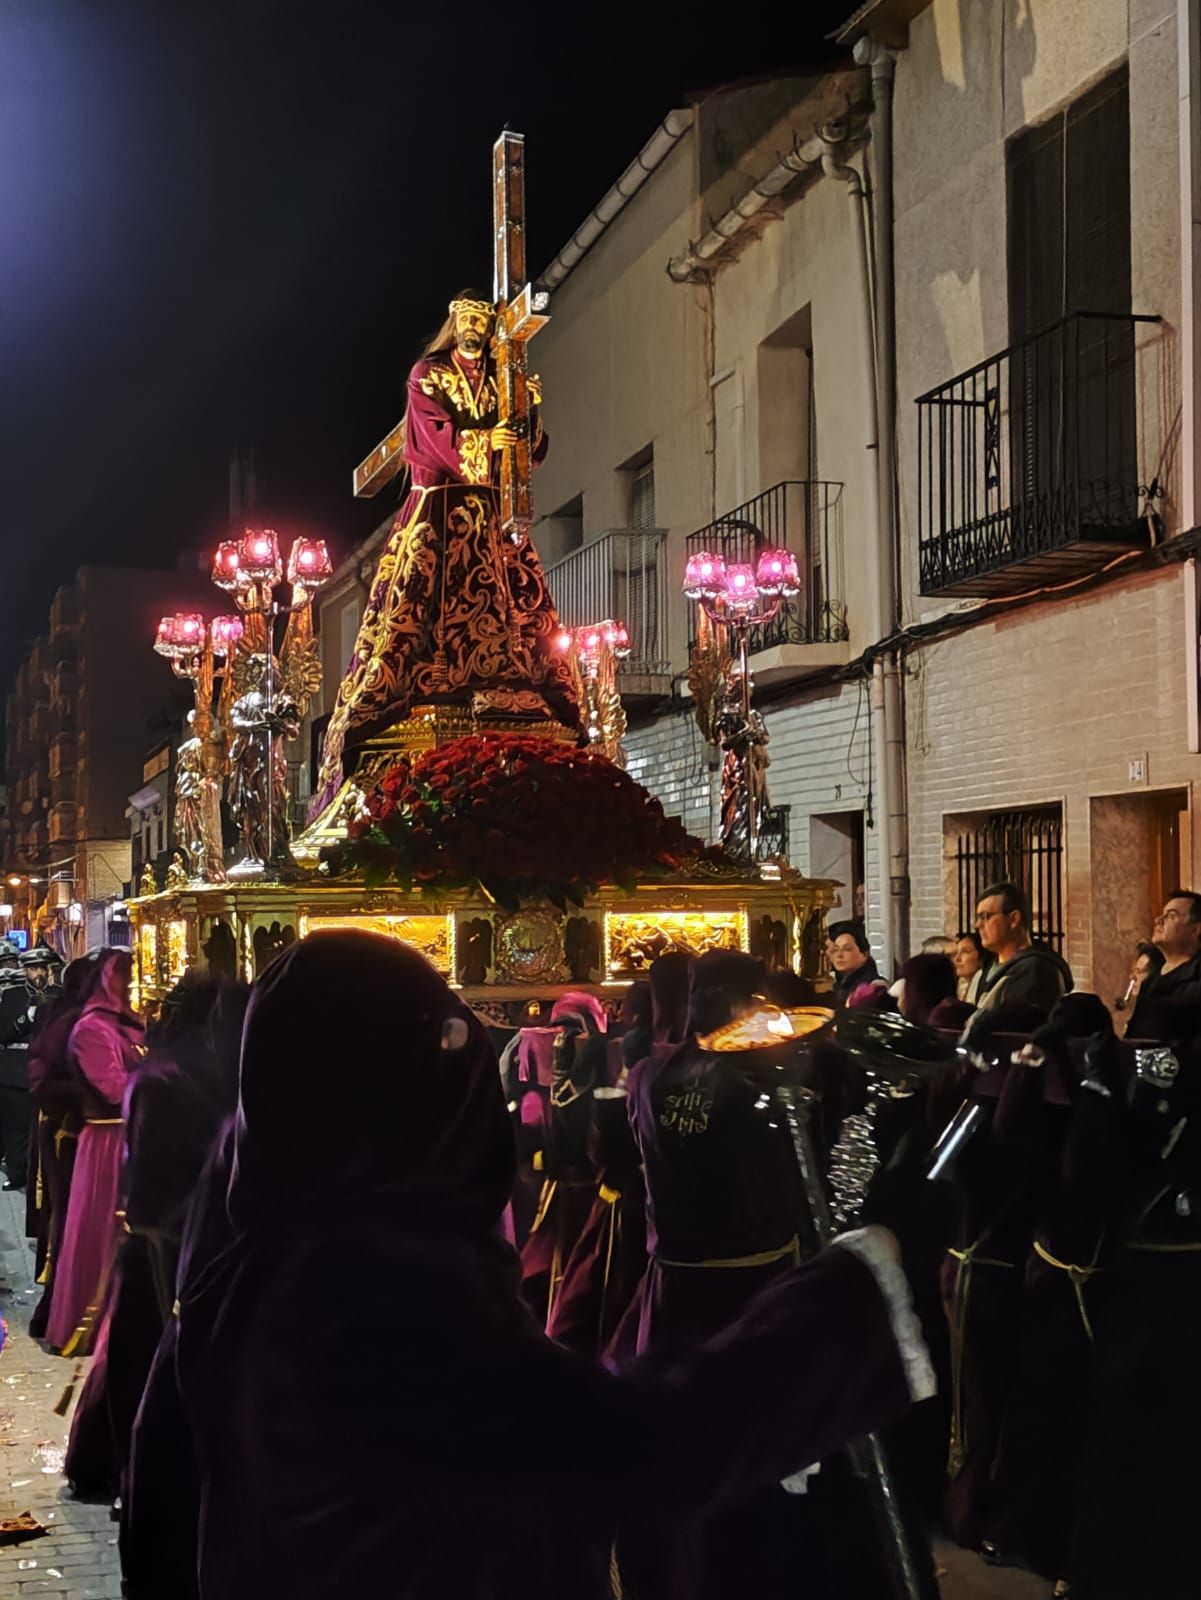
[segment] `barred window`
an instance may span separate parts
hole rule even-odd
[[[1010,812],[988,813],[962,819],[953,840],[957,883],[958,931],[974,928],[976,907],[985,888],[996,882],[1011,882],[1021,887],[1030,902],[1030,937],[1063,954],[1065,941],[1062,807],[1055,805]]]

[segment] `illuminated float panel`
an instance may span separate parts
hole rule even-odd
[[[745,909],[718,910],[714,909],[673,911],[660,910],[632,912],[610,909],[605,913],[604,930],[605,970],[610,977],[630,977],[646,973],[657,958],[671,952],[681,952],[694,957],[712,950],[750,950],[748,913]]]
[[[408,944],[418,950],[441,975],[453,979],[455,964],[455,920],[452,914],[317,914],[301,913],[299,917],[299,932],[301,939],[321,930],[340,929],[353,929],[387,936]]]

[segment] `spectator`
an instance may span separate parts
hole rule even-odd
[[[957,990],[958,998],[974,1007],[978,1002],[979,992],[988,971],[990,964],[984,950],[979,932],[972,930],[961,933],[958,937],[952,957],[958,980]]]
[[[835,972],[834,1005],[840,1009],[846,1007],[858,989],[887,989],[886,985],[871,954],[871,948],[861,924],[854,921],[832,925],[829,931],[833,941],[832,959]]]
[[[1132,964],[1127,987],[1123,994],[1114,1001],[1114,1010],[1119,1011],[1132,1010],[1144,985],[1162,971],[1165,958],[1163,952],[1155,944],[1141,940],[1137,945],[1135,958]]]
[[[906,1019],[919,1025],[960,1031],[972,1013],[972,1007],[958,999],[955,966],[947,954],[929,952],[912,956],[902,970],[903,988],[899,1003],[901,1013]]]
[[[1159,974],[1142,983],[1126,1033],[1127,1038],[1169,1043],[1180,1034],[1177,1018],[1184,1014],[1192,1015],[1201,1009],[1201,895],[1180,888],[1169,896],[1153,930],[1152,942],[1162,953],[1164,959]]]
[[[996,961],[979,988],[979,1008],[965,1028],[964,1043],[978,1044],[994,1032],[1027,1031],[1045,1022],[1058,1000],[1075,986],[1071,971],[1064,959],[1045,945],[1033,943],[1029,930],[1029,905],[1024,891],[1013,883],[997,883],[986,888],[978,901],[976,922],[983,948]]]

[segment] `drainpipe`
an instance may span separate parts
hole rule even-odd
[[[877,537],[873,554],[878,562],[880,642],[896,636],[901,613],[898,577],[896,469],[896,344],[893,182],[893,101],[895,54],[877,42],[865,37],[855,43],[855,61],[870,68],[872,88],[870,132],[874,171],[873,266],[877,450]],[[909,951],[909,864],[905,756],[903,655],[894,647],[873,658],[873,728],[879,727],[878,810],[883,824],[879,840],[884,872],[884,919],[888,956],[894,968],[900,965]]]
[[[860,299],[859,336],[862,369],[868,376],[869,403],[866,409],[865,450],[869,453],[870,469],[866,478],[867,514],[866,518],[870,640],[874,646],[892,634],[893,604],[886,578],[890,567],[885,555],[885,523],[881,513],[879,426],[880,401],[873,298],[873,276],[869,238],[867,188],[857,169],[849,163],[845,141],[826,137],[820,162],[825,176],[846,184],[850,201]],[[899,963],[902,945],[897,943],[888,890],[894,856],[893,841],[894,808],[888,782],[893,763],[888,738],[889,729],[886,652],[873,654],[869,686],[872,790],[871,825],[876,837],[883,893],[881,910],[884,938],[878,955],[884,971]]]
[[[1181,278],[1180,335],[1181,365],[1181,464],[1180,531],[1195,529],[1201,515],[1201,429],[1197,388],[1201,375],[1201,328],[1196,313],[1197,296],[1201,291],[1201,174],[1194,154],[1201,139],[1201,28],[1197,0],[1177,0],[1177,30],[1179,94],[1179,165]],[[1198,648],[1201,635],[1201,601],[1196,560],[1189,560],[1183,565],[1187,743],[1189,752],[1201,752],[1201,686],[1198,681]]]

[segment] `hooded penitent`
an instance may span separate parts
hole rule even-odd
[[[226,1222],[210,1230],[217,1248],[196,1255],[181,1287],[176,1370],[200,1477],[199,1564],[201,1600],[246,1600],[266,1592],[319,1600],[345,1595],[405,1595],[408,1600],[597,1600],[612,1594],[610,1560],[619,1521],[661,1525],[768,1484],[904,1407],[906,1387],[885,1301],[869,1269],[840,1250],[776,1288],[746,1328],[661,1380],[649,1370],[619,1380],[555,1347],[533,1327],[518,1297],[511,1251],[495,1237],[513,1170],[512,1141],[494,1060],[481,1027],[415,952],[360,934],[317,935],[284,954],[255,989],[244,1039],[241,1106]],[[581,1448],[555,1452],[531,1418],[566,1419]],[[317,1176],[311,1155],[315,1105],[321,1108],[330,1158]],[[170,1448],[145,1469],[171,1479]],[[163,1595],[151,1579],[133,1595]]]

